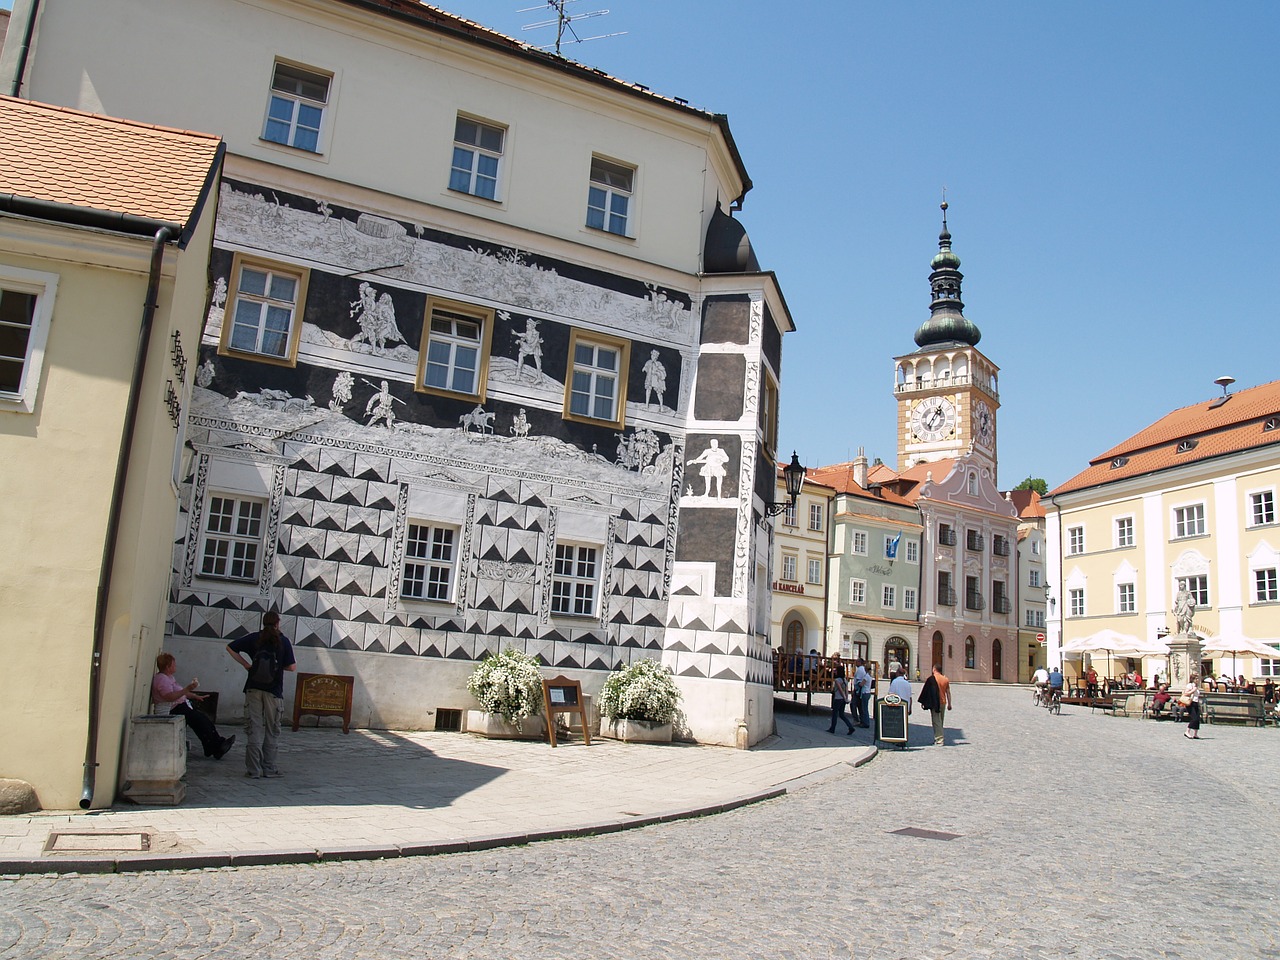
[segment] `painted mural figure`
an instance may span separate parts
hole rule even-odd
[[[460,426],[465,433],[470,433],[473,428],[481,433],[493,433],[493,421],[496,417],[496,413],[491,413],[484,411],[483,406],[478,404],[472,412],[462,415],[459,419]]]
[[[630,469],[639,471],[649,466],[657,455],[661,447],[659,438],[654,431],[646,429],[638,430],[629,438],[622,434],[615,434],[619,439],[618,453],[616,463]]]
[[[332,398],[329,404],[329,409],[336,412],[340,412],[346,404],[351,401],[353,394],[354,377],[347,371],[341,371],[336,375],[331,392]]]
[[[225,305],[228,289],[226,278],[218,277],[214,284],[212,299],[212,303],[214,307],[222,309]]]
[[[380,420],[384,421],[388,430],[394,430],[395,414],[393,404],[396,400],[390,393],[387,381],[383,380],[379,391],[372,396],[366,406],[366,415],[372,414],[366,425],[371,427],[377,424]]]
[[[1177,626],[1177,636],[1191,636],[1194,614],[1196,607],[1193,595],[1187,588],[1186,581],[1179,581],[1179,587],[1174,606],[1174,614]]]
[[[543,339],[537,328],[537,320],[527,319],[526,328],[523,333],[513,331],[512,335],[516,338],[518,347],[517,369],[516,374],[518,378],[522,376],[523,368],[527,357],[531,357],[536,371],[535,382],[541,382],[542,378],[541,364]]]
[[[697,458],[687,461],[687,465],[701,465],[700,474],[704,481],[704,497],[712,497],[711,488],[714,483],[716,499],[722,497],[722,482],[726,473],[725,468],[729,459],[729,454],[719,447],[718,440],[711,439],[709,447],[700,454]]]
[[[653,349],[650,358],[643,366],[642,370],[645,375],[645,383],[646,405],[651,407],[651,395],[656,393],[659,408],[663,405],[663,397],[666,387],[666,373],[665,366],[659,361],[659,350]]]
[[[385,292],[378,296],[377,292],[368,282],[362,282],[359,287],[359,299],[350,303],[350,316],[356,317],[362,331],[351,339],[351,343],[366,342],[377,351],[385,351],[387,342],[404,342],[404,338],[399,331],[396,323],[394,305],[389,294]]]
[[[525,408],[521,407],[518,414],[514,419],[511,429],[512,435],[517,438],[527,438],[530,427]]]
[[[196,377],[195,377],[197,385],[203,388],[208,388],[213,382],[215,374],[215,369],[211,359],[208,359],[197,368]]]

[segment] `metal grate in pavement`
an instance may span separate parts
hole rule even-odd
[[[45,844],[44,853],[60,853],[145,852],[150,850],[151,842],[151,834],[143,832],[102,831],[104,832],[51,832]]]
[[[958,838],[960,835],[940,831],[917,828],[903,828],[889,833],[905,836],[928,839],[948,841]]]

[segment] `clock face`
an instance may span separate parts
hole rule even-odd
[[[933,397],[922,400],[913,408],[910,420],[912,432],[917,439],[925,441],[937,441],[953,435],[956,423],[956,410],[954,404],[944,397]]]
[[[974,430],[977,441],[985,446],[991,446],[994,436],[994,416],[986,401],[978,401],[974,409]]]

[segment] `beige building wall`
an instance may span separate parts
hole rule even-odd
[[[825,626],[828,589],[828,538],[831,521],[831,488],[806,481],[794,507],[775,518],[770,637],[773,649],[791,653],[817,650],[824,655],[838,654],[838,638],[829,638]],[[788,501],[784,483],[779,481],[775,484],[774,503],[783,503]],[[818,580],[814,582],[809,574],[815,562]],[[788,557],[795,564],[789,567]]]
[[[0,586],[0,633],[10,639],[0,686],[5,735],[0,741],[0,775],[32,783],[44,809],[74,808],[80,800],[85,752],[96,596],[119,445],[146,290],[151,244],[146,238],[126,238],[4,218],[0,220],[0,264],[56,275],[58,282],[35,407],[31,413],[0,410],[0,502],[6,505],[0,548],[12,560]],[[179,330],[189,360],[193,357],[206,298],[205,280],[214,218],[209,213],[184,253],[167,250],[142,395],[107,612],[101,688],[103,692],[94,806],[107,806],[114,798],[129,715],[146,711],[153,658],[163,634],[176,498],[171,469],[178,435],[164,402],[166,381],[177,380],[170,355],[172,330]]]

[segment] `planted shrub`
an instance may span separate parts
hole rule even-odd
[[[611,721],[620,720],[644,721],[659,724],[672,723],[678,714],[681,695],[670,670],[656,660],[644,659],[635,662],[624,670],[613,673],[605,682],[600,698],[600,712]]]
[[[508,723],[516,724],[542,711],[542,681],[537,660],[512,647],[485,658],[477,667],[468,681],[467,688],[486,712],[499,715]]]

